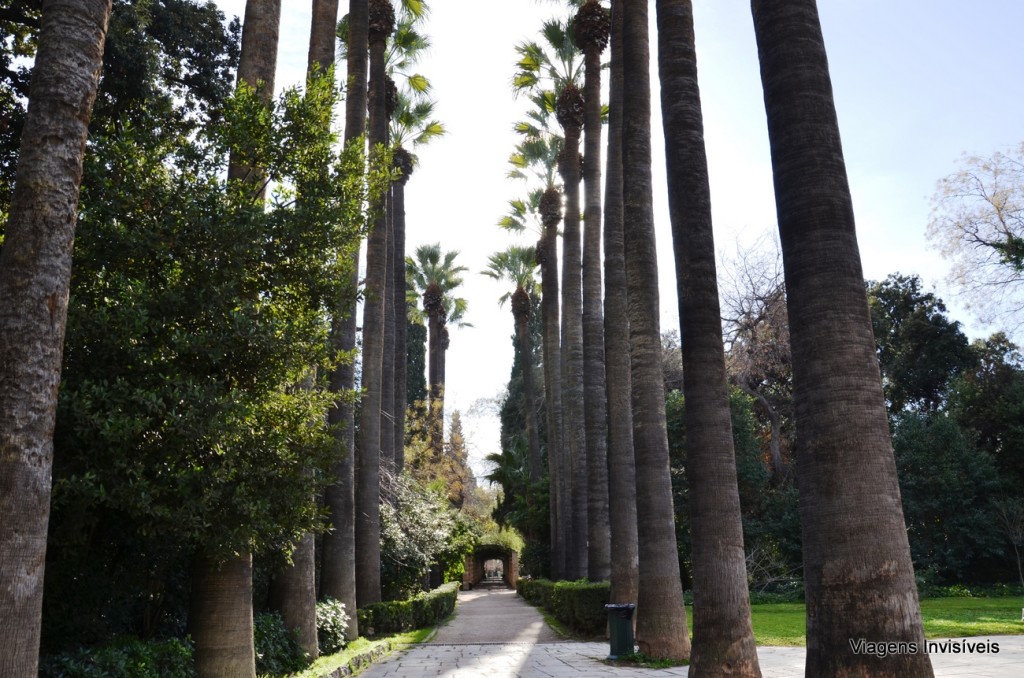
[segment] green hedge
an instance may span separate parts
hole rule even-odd
[[[599,635],[604,633],[607,621],[607,614],[603,606],[609,602],[610,594],[610,582],[568,581],[553,582],[545,579],[528,580],[520,578],[517,583],[517,591],[525,600],[550,612],[561,622],[579,633],[587,635]]]
[[[409,600],[380,602],[358,609],[358,621],[361,634],[368,637],[374,637],[399,633],[436,624],[451,615],[455,608],[459,587],[459,582],[449,582],[429,592],[422,593]]]
[[[107,646],[96,648],[87,648],[46,659],[41,664],[39,675],[45,678],[109,678],[113,676],[120,678],[192,678],[196,675],[193,665],[193,649],[190,640],[171,639],[160,641],[152,640],[144,641],[132,636],[126,636],[117,639]]]

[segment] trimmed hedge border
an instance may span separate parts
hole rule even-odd
[[[445,619],[453,613],[460,585],[458,582],[450,582],[428,592],[424,592],[409,600],[375,603],[358,609],[358,623],[362,635],[370,638],[395,634],[433,625]]]
[[[584,580],[555,582],[545,579],[519,579],[516,586],[518,594],[531,604],[541,607],[553,614],[555,618],[578,633],[591,636],[604,634],[607,622],[607,613],[604,608],[610,598],[610,583],[606,581],[600,582],[591,582]]]

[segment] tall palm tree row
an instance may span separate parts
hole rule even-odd
[[[596,581],[610,579],[611,555],[608,476],[608,410],[606,396],[605,347],[602,304],[601,243],[602,234],[601,181],[601,145],[602,123],[601,88],[601,55],[609,41],[610,13],[596,0],[588,0],[579,8],[574,21],[574,41],[584,54],[584,152],[583,175],[585,189],[584,228],[582,259],[582,319],[584,370],[584,414],[588,493],[588,577]]]
[[[767,119],[786,286],[792,356],[795,423],[800,443],[797,453],[807,610],[807,675],[932,676],[928,654],[855,655],[850,638],[882,638],[894,642],[923,643],[921,618],[859,255],[852,204],[816,0],[792,0],[786,3],[751,1]]]
[[[405,417],[407,390],[406,358],[408,321],[406,291],[406,232],[405,187],[414,170],[416,158],[405,146],[416,147],[446,134],[444,126],[433,117],[435,102],[427,97],[430,88],[424,86],[422,92],[417,92],[411,85],[399,90],[396,110],[391,122],[391,138],[394,146],[393,165],[398,175],[391,188],[394,254],[393,289],[395,314],[395,379],[393,414],[394,418],[394,465],[396,473],[401,473],[404,463]]]
[[[568,465],[562,440],[562,384],[560,352],[558,261],[557,241],[559,224],[561,220],[561,195],[556,185],[556,169],[563,145],[563,139],[547,128],[553,106],[553,94],[549,92],[530,96],[536,107],[527,113],[530,120],[517,124],[516,130],[525,136],[510,158],[509,178],[529,180],[531,174],[542,183],[542,187],[532,190],[525,199],[511,200],[509,213],[498,222],[501,227],[514,232],[524,232],[530,222],[539,222],[539,240],[535,250],[536,262],[541,268],[542,357],[544,378],[546,433],[545,447],[548,461],[551,534],[551,576],[556,579],[565,578],[566,560],[572,535]],[[528,49],[520,49],[524,59],[532,58]]]
[[[49,515],[53,440],[71,273],[71,256],[88,125],[99,81],[111,4],[110,0],[82,0],[62,4],[48,3],[44,6],[26,119],[21,144],[13,202],[7,216],[5,245],[0,252],[0,357],[0,463],[0,608],[5,619],[0,635],[0,675],[35,676],[38,672],[43,590],[43,575]]]
[[[356,560],[355,537],[356,513],[355,482],[355,410],[353,404],[343,395],[355,388],[355,371],[353,362],[342,361],[330,375],[330,388],[336,399],[328,414],[328,421],[336,438],[340,460],[332,470],[334,482],[326,487],[324,499],[333,529],[322,537],[320,593],[340,601],[351,611],[356,609]],[[362,143],[366,129],[368,48],[368,0],[350,0],[345,44],[347,48],[347,78],[344,144]],[[358,286],[359,248],[355,248],[350,291],[333,311],[331,339],[333,348],[350,353],[355,350],[357,329],[356,292]],[[350,613],[346,631],[347,637],[354,638],[359,636],[357,615]]]
[[[545,44],[524,43],[516,47],[521,56],[513,83],[516,92],[529,91],[539,94],[545,108],[554,114],[563,131],[563,146],[558,161],[565,199],[563,220],[560,338],[563,419],[561,430],[564,453],[567,457],[568,507],[571,519],[570,542],[566,544],[566,577],[573,579],[586,577],[588,564],[587,475],[584,408],[582,302],[582,260],[580,222],[579,189],[581,171],[579,145],[584,119],[584,101],[579,86],[582,67],[579,53],[572,39],[569,21],[546,21],[541,31]],[[551,294],[546,285],[545,294]]]
[[[531,484],[540,482],[542,478],[542,463],[533,384],[533,350],[529,326],[532,310],[532,298],[538,286],[535,276],[536,258],[535,248],[513,246],[491,256],[484,274],[496,280],[514,284],[514,290],[500,297],[499,304],[511,299],[511,308],[515,323],[517,339],[522,360],[524,409],[526,426],[528,457],[529,479]]]
[[[202,678],[227,675],[255,677],[255,653],[253,637],[252,558],[251,552],[235,554],[225,559],[200,552],[193,560],[188,623],[195,645],[195,661],[197,673]],[[247,0],[237,82],[255,88],[263,102],[269,106],[273,97],[280,26],[281,0]],[[261,199],[265,192],[265,184],[260,178],[259,168],[246,167],[232,160],[229,164],[228,180],[252,181],[256,198]]]
[[[387,224],[385,204],[371,204],[372,227],[367,243],[367,266],[363,321],[362,376],[363,394],[360,411],[356,460],[356,582],[357,605],[363,606],[380,601],[380,466],[382,383],[385,318],[385,305],[387,297]],[[387,127],[386,76],[385,51],[388,37],[393,30],[395,21],[394,8],[389,0],[370,0],[368,19],[369,59],[369,109],[368,140],[371,150],[371,160],[380,159],[386,142]]]
[[[463,327],[468,326],[464,319],[467,308],[465,299],[454,297],[452,293],[462,284],[461,274],[469,269],[454,263],[459,251],[443,252],[440,243],[418,246],[413,256],[406,259],[408,286],[421,296],[428,327],[428,385],[429,407],[428,438],[435,459],[440,459],[443,449],[443,432],[445,367],[444,362],[447,345],[447,322]]]
[[[696,675],[731,675],[757,677],[761,676],[751,622],[745,556],[725,364],[711,216],[710,191],[694,40],[693,11],[691,0],[657,0],[658,54],[670,213],[674,244],[684,382],[687,472],[692,549],[694,609],[691,669]]]
[[[638,559],[635,467],[632,424],[629,337],[624,252],[622,149],[623,65],[622,61],[623,17],[622,0],[613,0],[611,7],[609,98],[609,112],[603,237],[605,286],[604,316],[607,410],[615,414],[608,419],[608,454],[609,496],[615,498],[615,510],[610,512],[611,567],[610,572],[610,603],[636,603],[638,590]]]
[[[677,553],[669,465],[661,350],[657,266],[652,203],[650,120],[651,115],[649,65],[648,13],[646,0],[624,0],[623,9],[623,207],[625,218],[631,225],[624,237],[625,267],[628,301],[637,497],[639,570],[636,637],[642,652],[657,658],[687,659],[690,650]]]

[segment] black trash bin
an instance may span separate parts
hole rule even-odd
[[[604,606],[608,613],[610,644],[610,652],[608,659],[612,660],[634,653],[634,639],[632,617],[637,605],[630,603],[622,604],[608,604]]]

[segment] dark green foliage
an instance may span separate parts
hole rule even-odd
[[[196,675],[192,659],[193,649],[189,642],[176,639],[161,641],[143,641],[131,636],[124,636],[101,648],[75,651],[44,659],[41,663],[40,676],[46,678],[192,678]]]
[[[990,456],[977,448],[954,420],[941,414],[908,414],[896,418],[893,434],[893,443],[909,540],[915,568],[936,584],[973,581],[992,576],[993,568],[1005,565],[1004,538],[990,500],[999,492],[1000,483],[996,468]]]
[[[358,609],[358,616],[360,632],[367,637],[376,637],[403,632],[436,624],[450,616],[454,611],[460,585],[456,582],[450,582],[431,591],[421,593],[410,599],[377,603]]]
[[[288,630],[278,613],[261,613],[254,616],[254,640],[256,656],[256,670],[259,675],[281,676],[304,669],[309,663],[309,658],[300,647],[296,633]]]
[[[906,410],[934,411],[943,407],[949,385],[960,374],[970,369],[975,359],[958,322],[947,319],[944,301],[922,290],[922,280],[917,276],[904,276],[896,273],[877,283],[868,283],[867,287],[872,323],[883,381],[883,387],[890,414],[897,414]]]
[[[610,600],[610,582],[568,581],[553,582],[545,579],[520,579],[517,583],[517,591],[527,602],[545,609],[552,613],[557,619],[578,633],[588,636],[603,634],[607,623],[607,613],[603,606]]]
[[[317,603],[316,608],[318,644],[320,655],[326,655],[332,654],[343,650],[348,640],[345,635],[346,627],[349,617],[345,610],[344,604],[332,598],[325,598]]]
[[[993,456],[1007,494],[1019,496],[1024,485],[1024,360],[1018,347],[1008,340],[1004,334],[998,333],[988,339],[974,342],[971,347],[978,359],[975,367],[956,380],[951,389],[949,410],[952,416],[965,427],[976,432],[978,446]]]
[[[407,406],[411,408],[426,401],[427,397],[426,376],[426,358],[427,328],[424,324],[409,321],[407,327]]]
[[[789,481],[780,485],[773,484],[770,471],[757,438],[752,399],[734,388],[730,393],[730,407],[745,544],[748,560],[748,574],[755,589],[774,589],[792,584],[801,567],[800,530],[796,488]],[[684,589],[689,589],[690,538],[689,530],[684,413],[684,399],[680,391],[671,391],[666,398],[666,407],[677,538]]]

